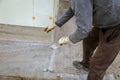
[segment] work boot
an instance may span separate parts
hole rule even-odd
[[[77,61],[73,61],[73,65],[76,69],[81,70],[82,69],[88,72],[89,70],[90,69],[86,66],[85,65],[83,62]]]

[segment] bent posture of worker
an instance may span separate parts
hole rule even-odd
[[[52,30],[57,26],[61,27],[62,25],[68,21],[71,17],[75,16],[77,28],[75,32],[68,37],[62,37],[59,41],[60,44],[67,44],[71,42],[74,43],[76,43],[82,40],[83,40],[83,60],[81,61],[74,61],[73,64],[77,69],[80,69],[82,64],[83,68],[84,67],[89,69],[89,72],[87,80],[103,80],[103,78],[105,74],[106,71],[111,64],[112,63],[119,52],[120,48],[120,0],[71,0],[71,5],[70,7],[65,14],[58,19],[52,27],[48,27],[44,30],[47,32],[51,31]],[[94,56],[93,54],[94,51]],[[96,48],[97,46],[97,50]],[[95,27],[92,27],[93,26]]]

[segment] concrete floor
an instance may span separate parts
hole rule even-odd
[[[35,42],[30,42],[18,41],[4,40],[0,40],[0,75],[9,76],[14,76],[31,77],[42,78],[51,79],[55,79],[57,74],[60,74],[63,79],[68,80],[86,80],[87,74],[88,73],[82,70],[82,69],[78,71],[72,65],[72,61],[75,60],[79,60],[81,56],[80,53],[73,54],[76,52],[75,46],[76,46],[75,44],[73,48],[73,46],[69,45],[62,47],[57,48],[59,49],[52,49],[51,46],[52,44],[43,43]],[[106,80],[114,80],[114,79],[113,75],[108,75]],[[79,51],[82,51],[80,48]]]

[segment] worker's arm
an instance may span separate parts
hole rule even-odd
[[[61,16],[55,23],[54,22],[52,26],[48,26],[43,30],[48,33],[49,32],[53,30],[53,28],[54,30],[56,26],[60,27],[65,24],[68,20],[74,16],[74,14],[71,8],[71,6],[65,13],[63,16]]]
[[[76,6],[73,6],[73,10],[75,11],[76,22],[77,28],[75,32],[71,35],[70,34],[69,38],[72,43],[76,43],[87,37],[89,33],[92,29],[92,23],[93,11],[92,7],[93,9],[91,0],[71,0],[74,1],[73,4],[74,5]]]
[[[55,23],[57,26],[61,27],[62,26],[69,20],[74,16],[74,13],[71,7],[64,13],[64,15],[59,18]]]

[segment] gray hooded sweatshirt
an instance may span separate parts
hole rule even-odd
[[[87,37],[89,33],[92,29],[93,27],[91,26],[94,26],[100,28],[108,28],[113,27],[119,24],[120,24],[120,0],[71,0],[71,5],[67,11],[66,11],[64,15],[59,18],[55,23],[60,27],[64,25],[68,20],[74,16],[75,16],[76,20],[76,22],[77,28],[75,32],[69,36],[70,41],[72,41],[72,43],[76,43]]]

